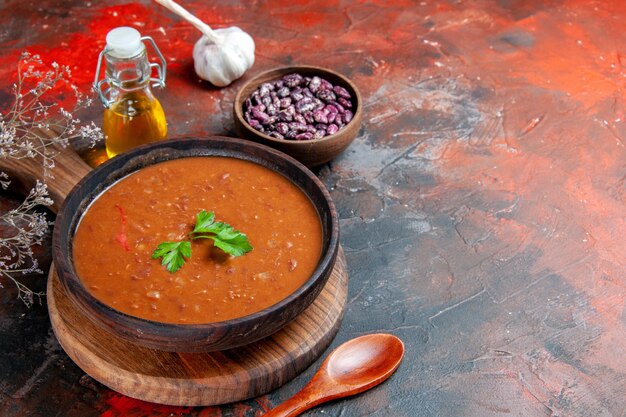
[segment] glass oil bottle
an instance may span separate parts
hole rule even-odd
[[[100,54],[93,87],[99,95],[105,108],[102,127],[105,137],[106,154],[111,158],[136,146],[165,139],[167,135],[167,125],[164,111],[160,103],[151,90],[151,83],[164,88],[166,65],[165,60],[151,38],[141,36],[137,30],[129,27],[120,27],[110,31],[106,38],[106,47]],[[150,42],[161,60],[161,65],[149,62],[144,40]],[[105,78],[99,81],[102,59],[105,63]],[[152,68],[157,68],[158,78],[152,78]]]

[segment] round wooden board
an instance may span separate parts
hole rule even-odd
[[[264,394],[284,384],[305,369],[328,347],[338,330],[346,304],[348,279],[343,251],[340,246],[335,267],[327,283],[313,304],[282,330],[253,344],[225,351],[205,353],[185,353],[165,352],[142,347],[120,339],[99,329],[78,312],[67,296],[52,267],[48,282],[48,307],[53,330],[62,347],[70,357],[83,371],[109,388],[131,397],[160,404],[192,406],[214,405],[244,400]]]

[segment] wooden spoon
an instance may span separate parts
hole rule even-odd
[[[404,346],[401,340],[395,336],[388,334],[370,334],[353,339],[337,347],[327,358],[308,384],[300,391],[280,405],[264,414],[265,417],[282,417],[295,416],[311,408],[324,402],[361,393],[385,381],[398,368],[404,353]]]

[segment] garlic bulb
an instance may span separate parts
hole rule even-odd
[[[222,87],[241,77],[254,63],[255,43],[251,36],[237,27],[231,27],[212,31],[218,38],[216,42],[204,36],[197,41],[193,49],[194,69],[199,77],[210,82],[216,86]]]
[[[214,30],[172,0],[154,0],[186,20],[204,34],[196,43],[193,50],[194,66],[196,72],[199,77],[210,82],[216,86],[223,87],[242,76],[254,63],[255,44],[251,36],[237,27],[232,27]]]

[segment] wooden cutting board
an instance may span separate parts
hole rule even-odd
[[[143,400],[171,405],[214,405],[242,400],[263,394],[282,385],[309,366],[328,346],[337,332],[346,306],[348,282],[344,255],[341,247],[334,269],[326,285],[312,305],[282,330],[262,340],[247,346],[220,352],[204,353],[185,353],[163,352],[134,345],[101,330],[86,319],[74,306],[65,293],[52,266],[49,274],[47,294],[50,319],[55,335],[70,358],[88,374],[105,385],[126,395]],[[59,148],[55,159],[56,167],[52,172],[54,178],[45,179],[54,202],[52,210],[57,211],[72,187],[92,169],[71,148]],[[21,184],[27,191],[43,174],[38,163],[31,160],[10,160],[0,158],[0,171],[8,172],[13,182]]]
[[[47,293],[50,318],[55,335],[70,358],[90,376],[116,391],[138,399],[164,404],[193,406],[222,404],[251,398],[268,392],[280,386],[294,377],[315,361],[331,342],[338,330],[347,299],[347,277],[344,254],[340,247],[336,265],[327,283],[313,304],[288,325],[273,335],[249,345],[225,351],[206,353],[180,353],[159,351],[135,345],[102,331],[79,313],[67,296],[53,269],[50,271]]]

